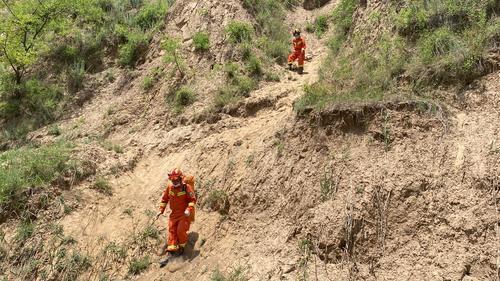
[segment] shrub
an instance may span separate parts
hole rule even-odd
[[[193,91],[188,87],[185,86],[180,88],[180,89],[176,91],[174,96],[173,103],[174,107],[177,112],[182,112],[186,106],[190,105],[195,101],[195,97]]]
[[[314,30],[317,36],[320,37],[327,31],[328,27],[328,16],[324,15],[317,17],[314,22]]]
[[[210,49],[210,45],[209,36],[207,33],[203,32],[197,32],[193,37],[193,43],[195,47],[195,50],[200,51],[206,51]]]
[[[247,66],[247,70],[250,74],[255,76],[259,76],[263,74],[263,71],[262,64],[259,58],[254,55],[253,55],[248,59]]]
[[[212,211],[216,211],[220,213],[221,214],[227,214],[229,211],[229,199],[227,194],[224,190],[211,190],[204,202],[204,206],[206,206],[212,210]]]
[[[152,2],[148,3],[142,7],[136,15],[134,19],[135,24],[139,26],[141,29],[145,30],[153,28],[160,22],[161,22],[167,11],[167,6],[165,2],[158,0],[160,1]]]
[[[151,262],[148,256],[147,256],[140,259],[134,258],[130,261],[129,266],[129,271],[128,269],[129,274],[136,275],[137,275],[148,269],[149,266]]]
[[[234,21],[229,23],[229,24],[226,28],[226,32],[229,36],[229,41],[233,43],[241,43],[250,41],[252,36],[253,29],[251,25],[249,23],[237,21]]]
[[[109,182],[109,181],[104,178],[100,177],[98,177],[91,188],[96,190],[97,191],[106,195],[112,195],[112,188]]]
[[[149,40],[148,36],[141,32],[137,31],[133,31],[127,34],[127,42],[119,48],[119,61],[121,65],[125,66],[134,67],[136,63],[146,50],[148,45]]]
[[[20,101],[21,105],[28,113],[35,117],[38,124],[42,125],[55,120],[59,113],[59,104],[63,97],[62,92],[57,88],[53,86],[49,86],[45,85],[38,80],[28,80],[23,84],[21,89],[24,93],[24,99]]]
[[[142,82],[142,89],[146,91],[150,90],[153,86],[155,82],[155,80],[154,78],[150,76],[145,76]]]
[[[69,91],[73,92],[74,93],[79,91],[83,86],[85,73],[86,73],[85,67],[85,63],[82,61],[78,62],[76,62],[68,69],[67,76],[67,84]]]

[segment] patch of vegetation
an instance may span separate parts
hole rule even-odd
[[[188,106],[195,102],[195,95],[192,89],[186,86],[184,86],[179,89],[173,94],[172,104],[174,108],[175,111],[179,113],[181,112]]]
[[[142,82],[142,88],[144,91],[148,91],[154,86],[155,80],[154,78],[150,76],[145,76]]]
[[[159,237],[159,232],[157,228],[151,225],[149,226],[147,226],[143,231],[141,235],[143,239],[151,238],[154,239],[158,239]]]
[[[158,1],[154,1],[146,2],[144,6],[138,11],[134,18],[135,24],[143,30],[148,30],[157,27],[159,23],[163,20],[166,14],[167,10],[167,1],[156,0]]]
[[[31,222],[27,221],[23,222],[18,226],[17,232],[15,237],[15,241],[16,241],[19,243],[23,243],[33,235],[35,229],[35,225]]]
[[[98,177],[94,183],[91,188],[97,190],[97,191],[106,195],[112,195],[112,189],[111,185],[108,180],[102,177]]]
[[[220,190],[216,189],[210,191],[207,197],[204,201],[204,205],[213,211],[216,211],[223,215],[227,214],[229,211],[229,198],[227,194],[224,190]]]
[[[55,265],[55,270],[57,274],[57,279],[65,281],[76,280],[78,279],[78,277],[92,266],[91,259],[87,256],[79,252],[73,252],[69,257],[63,247],[64,251],[60,251],[57,255],[57,261]]]
[[[141,31],[134,31],[126,34],[126,43],[119,48],[119,63],[123,66],[134,67],[140,57],[144,54],[147,49],[149,41],[149,37]]]
[[[239,43],[248,42],[251,40],[252,36],[253,30],[252,26],[248,23],[239,21],[231,21],[226,28],[226,33],[227,33],[229,37],[229,41],[232,43]]]
[[[162,48],[165,52],[164,59],[166,63],[174,63],[176,68],[183,77],[185,74],[185,67],[184,62],[180,54],[181,48],[181,46],[179,40],[175,38],[166,37],[162,42]]]
[[[112,257],[116,259],[121,260],[125,259],[127,255],[126,250],[123,246],[121,246],[114,242],[110,242],[104,249],[105,254],[106,253],[109,253]]]
[[[24,192],[31,187],[37,187],[42,188],[48,186],[58,178],[70,171],[75,171],[75,164],[70,161],[71,146],[64,143],[43,146],[36,148],[21,148],[8,151],[0,154],[0,186],[0,205],[3,210],[9,210],[18,213],[26,208],[28,194]]]
[[[193,43],[195,47],[195,50],[200,51],[208,51],[210,48],[210,44],[209,35],[205,32],[197,32],[193,37]]]
[[[335,27],[334,34],[329,41],[329,46],[332,51],[321,70],[319,82],[306,88],[306,93],[295,105],[296,111],[301,114],[314,110],[320,110],[330,104],[342,102],[351,103],[384,100],[397,96],[410,97],[414,95],[424,96],[440,86],[445,87],[461,87],[494,69],[487,56],[498,45],[500,28],[498,14],[491,12],[494,0],[474,1],[412,1],[400,0],[387,3],[394,13],[391,17],[376,14],[372,24],[396,25],[389,31],[370,32],[377,27],[353,30],[353,15],[358,6],[358,0],[341,0],[332,14],[332,20]]]
[[[108,151],[114,151],[116,153],[120,154],[124,153],[124,151],[123,147],[119,145],[108,141],[104,141],[102,144],[103,148],[104,148]]]
[[[217,270],[213,271],[213,272],[210,278],[211,281],[247,281],[251,279],[247,276],[245,269],[241,267],[237,267],[227,274],[224,274],[217,269]]]
[[[133,258],[131,261],[130,260],[128,273],[133,275],[137,275],[148,269],[150,265],[151,264],[150,259],[147,255],[146,257],[140,258],[141,259]]]
[[[318,38],[321,38],[324,33],[328,30],[328,26],[329,16],[327,15],[322,15],[315,18],[315,19],[313,23],[308,23],[306,26],[306,31],[310,33],[315,33]]]
[[[336,192],[336,186],[331,174],[329,172],[325,171],[321,179],[320,180],[320,190],[321,196],[320,196],[322,201],[326,201],[330,199],[334,192]]]

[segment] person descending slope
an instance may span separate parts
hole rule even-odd
[[[156,218],[158,219],[164,212],[167,204],[170,204],[171,213],[169,217],[167,244],[163,246],[160,255],[165,254],[165,250],[168,254],[167,257],[159,262],[161,265],[165,265],[172,256],[179,256],[183,254],[186,245],[188,241],[188,232],[191,224],[194,220],[194,216],[196,200],[194,189],[194,178],[191,176],[184,176],[181,170],[175,167],[168,175],[169,179],[171,182],[164,191]]]
[[[297,72],[302,75],[304,68],[305,54],[306,44],[305,40],[302,36],[301,38],[301,33],[299,29],[295,29],[293,32],[293,38],[292,42],[293,48],[293,53],[290,54],[288,58],[288,66],[291,71],[292,69],[292,65],[295,60],[298,60],[298,67]]]

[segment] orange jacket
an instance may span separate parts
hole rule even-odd
[[[174,188],[172,184],[169,184],[163,193],[160,205],[160,212],[163,213],[168,203],[170,204],[170,208],[172,212],[170,215],[170,218],[179,218],[183,216],[186,209],[189,209],[190,213],[193,214],[196,202],[196,198],[194,190],[192,186],[188,184],[184,183],[178,188]]]
[[[294,38],[292,41],[293,47],[296,52],[299,52],[306,49],[306,43],[304,38],[302,37],[298,37],[300,38]]]

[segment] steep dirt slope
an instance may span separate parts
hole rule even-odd
[[[306,35],[313,59],[307,66],[305,76],[280,71],[281,82],[264,84],[229,114],[220,114],[217,122],[208,119],[197,121],[194,115],[177,119],[157,104],[163,100],[160,94],[170,84],[164,80],[150,96],[140,94],[140,76],[161,63],[160,52],[151,51],[150,61],[134,74],[119,75],[124,79],[139,75],[132,84],[116,81],[62,126],[66,128],[79,127],[72,131],[76,138],[105,137],[126,147],[124,155],[111,154],[104,157],[99,149],[89,145],[87,153],[95,156],[96,166],[111,170],[109,157],[118,157],[123,172],[112,180],[113,196],[98,196],[85,184],[76,188],[82,193],[77,210],[57,221],[77,242],[76,247],[93,259],[93,268],[82,277],[97,281],[105,274],[114,279],[155,280],[210,280],[215,269],[225,272],[242,266],[251,280],[494,280],[497,276],[498,214],[495,208],[500,184],[500,93],[500,72],[491,74],[456,96],[462,98],[451,105],[433,106],[423,102],[388,103],[329,108],[322,113],[305,119],[297,118],[292,110],[293,102],[303,93],[302,86],[317,80],[317,71],[328,50],[312,35]],[[150,255],[155,262],[154,251],[162,243],[148,237],[146,231],[150,225],[158,229],[163,238],[166,234],[166,217],[154,222],[152,218],[169,170],[176,166],[197,176],[199,201],[197,220],[191,230],[197,240],[189,261],[176,268],[161,268],[154,262],[147,271],[136,277],[127,275],[129,262],[134,257]],[[204,206],[213,190],[223,190],[229,197],[229,214],[221,215]],[[302,26],[317,15],[329,12],[336,3],[331,3],[321,9],[306,11],[300,8],[287,19],[291,26],[299,20]],[[242,8],[233,2],[207,1],[214,5],[222,5],[220,16],[230,18]],[[113,242],[128,248],[128,257],[121,259],[104,250]],[[200,1],[175,9],[208,9]],[[193,111],[202,111],[201,98]],[[204,84],[194,86],[203,93]]]

